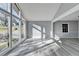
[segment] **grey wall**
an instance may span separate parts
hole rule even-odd
[[[22,23],[24,24],[22,25],[24,30],[22,32],[22,38],[26,38],[27,40],[27,21],[23,21]]]
[[[57,21],[59,22],[55,22],[54,25],[54,34],[61,38],[79,38],[79,33],[78,35],[79,31],[79,22],[77,21]],[[51,22],[49,21],[28,21],[27,24],[27,34],[28,34],[27,38],[32,38],[32,25],[34,24],[38,25],[42,27],[45,27],[46,31],[45,37],[48,38],[50,37],[51,26]],[[68,25],[69,29],[68,27],[68,33],[63,33],[62,30],[62,24],[68,24],[69,26]]]
[[[78,39],[79,37],[79,20],[78,22]]]
[[[78,38],[78,22],[76,21],[57,21],[59,22],[55,22],[54,25],[54,34],[61,38]],[[63,33],[62,30],[62,24],[68,24],[68,31],[70,32],[66,33]]]
[[[32,38],[32,26],[33,24],[38,25],[42,27],[45,27],[46,32],[45,37],[46,38],[48,39],[50,36],[50,32],[51,28],[50,30],[51,24],[51,22],[49,21],[29,21],[27,22],[28,26],[27,24],[28,31],[27,29],[28,34],[27,32],[28,36],[28,38]]]

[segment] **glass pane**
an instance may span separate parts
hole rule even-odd
[[[13,46],[18,42],[19,38],[19,19],[13,17],[12,20],[12,44]]]
[[[8,3],[0,3],[0,8],[1,8],[8,11]]]
[[[12,13],[12,14],[18,17],[19,17],[19,16],[15,10],[13,8]]]
[[[8,26],[8,20],[11,18],[4,13],[0,12],[0,51],[3,49],[8,48],[8,41],[9,37]]]
[[[13,3],[12,10],[12,14],[18,17],[19,17],[19,10],[17,10],[17,8]]]
[[[63,32],[68,32],[68,24],[62,24],[62,28]]]

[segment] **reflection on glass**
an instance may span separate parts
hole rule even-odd
[[[0,50],[1,50],[8,47],[8,41],[9,37],[8,26],[8,20],[9,16],[5,15],[4,13],[0,12]]]
[[[12,14],[18,17],[19,17],[18,14],[14,8],[12,10]]]
[[[8,11],[8,8],[9,4],[7,3],[0,3],[0,8],[4,9],[4,10]]]
[[[13,47],[17,42],[18,44],[19,38],[19,31],[20,33],[19,28],[19,19],[18,19],[14,17],[12,17],[12,43]],[[16,10],[15,7],[17,6],[13,5],[12,6],[12,14],[16,16],[17,17],[19,17],[19,15]]]
[[[12,45],[14,45],[18,42],[19,38],[19,20],[18,19],[13,17],[12,20]]]

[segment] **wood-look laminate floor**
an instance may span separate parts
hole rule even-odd
[[[67,39],[66,41],[66,39],[61,42],[63,42],[61,47],[54,42],[53,41],[52,39],[48,40],[40,40],[34,39],[36,40],[32,39],[27,40],[25,41],[16,48],[14,49],[10,52],[5,55],[8,56],[79,56],[79,45],[78,41],[74,39],[75,40]]]

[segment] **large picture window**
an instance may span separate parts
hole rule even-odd
[[[8,21],[10,17],[5,13],[0,11],[0,51],[3,49],[5,49],[9,47],[8,43],[9,35],[8,28],[9,30],[8,25]]]
[[[26,34],[25,30],[26,30],[25,26],[25,22],[23,20],[25,19],[22,19],[23,17],[21,14],[20,8],[19,10],[17,6],[16,8],[16,5],[13,3],[3,3],[1,4],[0,2],[0,53],[4,51],[4,50],[8,50],[6,49],[10,47],[11,48],[17,44],[19,42],[21,42],[22,38],[23,40],[25,36],[24,35]],[[22,25],[21,23],[22,20]],[[20,31],[20,29],[21,29],[21,30]],[[21,40],[20,41],[20,39],[21,39]]]

